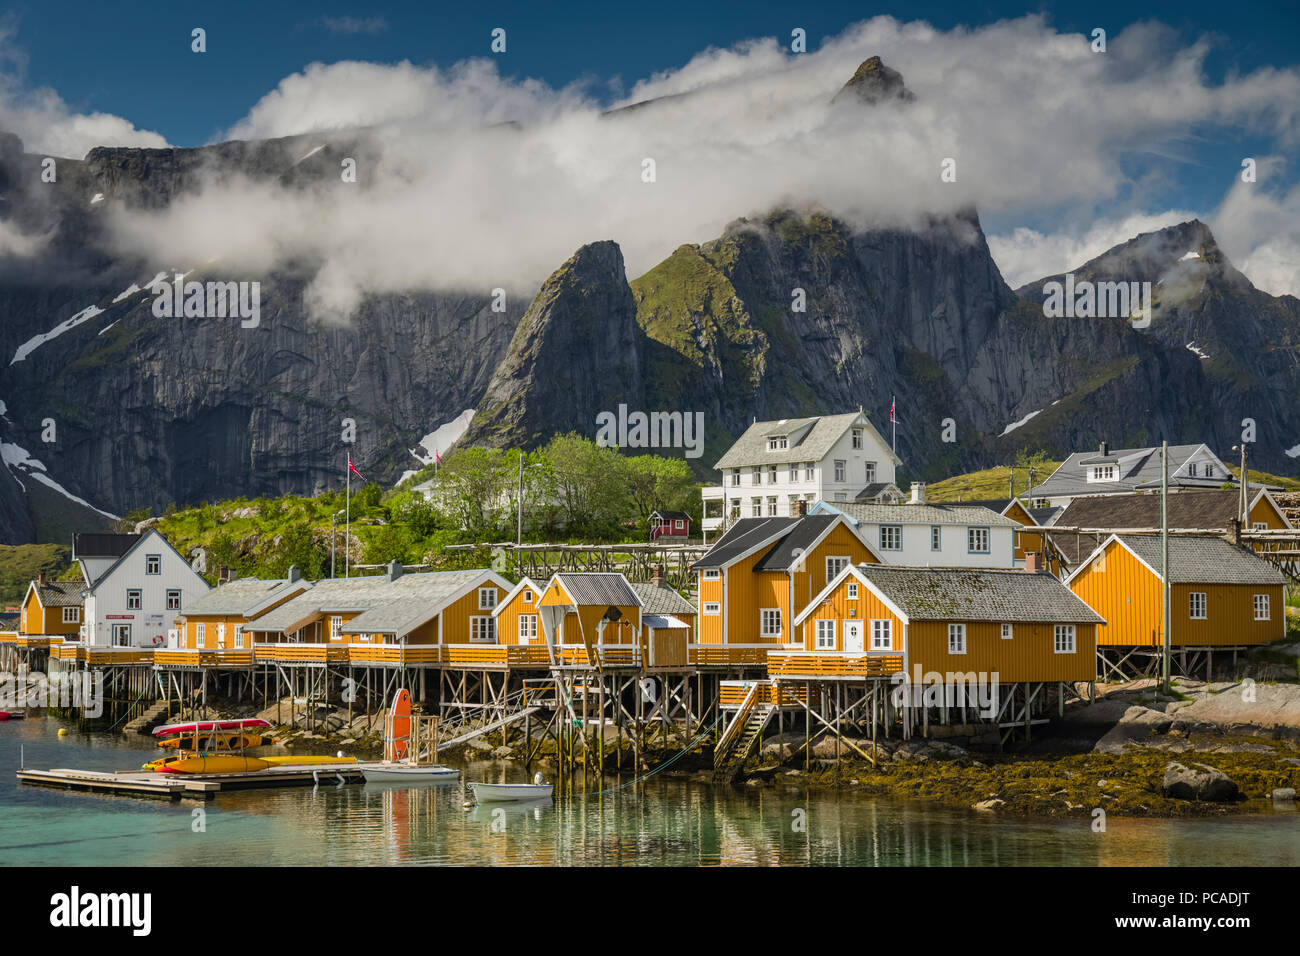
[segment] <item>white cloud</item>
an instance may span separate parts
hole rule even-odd
[[[1239,177],[1208,222],[1223,251],[1257,288],[1275,295],[1287,294],[1300,295],[1300,187],[1287,187],[1274,184],[1284,167],[1283,161],[1275,156],[1257,159],[1257,182],[1245,184]]]
[[[1169,29],[1145,23],[1110,38],[1108,54],[1093,54],[1084,35],[1057,34],[1039,15],[947,32],[882,16],[854,26],[798,57],[770,38],[702,52],[684,66],[637,83],[623,103],[690,93],[606,119],[581,83],[557,90],[535,80],[502,78],[492,60],[470,60],[446,70],[403,63],[316,63],[282,80],[229,133],[237,139],[313,134],[363,127],[381,150],[374,159],[359,158],[359,184],[344,185],[328,172],[318,189],[298,192],[233,180],[212,185],[156,217],[116,215],[120,237],[160,261],[220,261],[259,271],[292,260],[321,264],[307,299],[320,316],[346,316],[367,291],[504,286],[528,294],[581,244],[611,237],[622,245],[632,277],[658,262],[680,243],[713,239],[735,217],[760,213],[779,202],[819,203],[858,225],[906,223],[924,214],[971,206],[1011,221],[1029,212],[1071,222],[1089,221],[1121,197],[1129,210],[1154,205],[1148,194],[1166,185],[1150,173],[1183,154],[1188,135],[1228,125],[1288,142],[1297,139],[1300,72],[1267,69],[1212,85],[1202,70],[1208,42],[1179,47]],[[1069,267],[1138,232],[1190,216],[1173,214],[1110,216],[1071,239],[1018,231],[997,240],[994,251],[1013,281]],[[908,108],[831,106],[830,99],[863,59],[879,53],[918,96]],[[940,163],[956,159],[957,183],[940,183]],[[640,179],[645,158],[656,161],[657,182]]]

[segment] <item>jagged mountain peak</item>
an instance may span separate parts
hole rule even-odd
[[[915,94],[907,88],[900,73],[884,64],[880,56],[875,55],[862,62],[853,75],[835,95],[832,102],[852,101],[872,105],[887,101],[910,102],[916,99]]]

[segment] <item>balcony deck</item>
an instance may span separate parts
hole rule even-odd
[[[887,678],[903,670],[903,656],[899,654],[849,654],[825,651],[788,651],[769,653],[767,660],[768,673],[771,677],[855,680],[879,678]]]

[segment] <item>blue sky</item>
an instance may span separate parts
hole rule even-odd
[[[296,131],[282,114],[274,125],[249,123],[250,112],[284,81],[311,65],[353,60],[388,65],[406,62],[443,71],[473,58],[489,57],[503,81],[540,80],[554,92],[578,83],[586,100],[610,103],[661,72],[687,72],[707,48],[727,49],[752,38],[773,37],[787,45],[793,26],[806,29],[810,54],[870,17],[890,14],[902,21],[925,21],[954,40],[999,21],[1038,12],[1055,35],[1087,34],[1098,25],[1106,29],[1113,49],[1113,70],[1128,70],[1114,41],[1130,25],[1155,18],[1169,29],[1143,54],[1158,61],[1162,51],[1206,45],[1196,67],[1209,88],[1265,69],[1294,70],[1300,61],[1295,3],[1189,1],[1143,8],[1119,1],[1064,4],[918,3],[893,4],[764,2],[702,4],[661,0],[648,4],[573,3],[455,4],[444,3],[310,4],[237,1],[220,3],[19,3],[6,8],[0,57],[8,102],[55,93],[68,115],[109,114],[178,146],[199,146],[242,124],[267,136]],[[1115,173],[1094,203],[1075,201],[1066,214],[1056,202],[1019,204],[977,197],[987,232],[1004,237],[994,251],[1005,271],[1015,273],[1013,231],[1024,226],[1060,244],[1057,257],[1083,255],[1122,236],[1142,216],[1187,211],[1206,217],[1224,204],[1242,156],[1279,156],[1269,186],[1275,197],[1296,179],[1285,160],[1294,145],[1278,132],[1286,124],[1250,121],[1224,135],[1220,115],[1179,130],[1161,129],[1146,146],[1138,130],[1115,147]],[[506,55],[491,56],[488,36],[494,26],[508,30]],[[1244,234],[1252,210],[1244,201],[1224,225]],[[198,25],[207,31],[207,53],[190,51],[190,30]],[[1280,223],[1294,210],[1280,199],[1268,213]],[[1257,261],[1274,264],[1290,254],[1285,243]],[[1021,271],[1047,267],[1050,256],[1029,256]],[[1238,261],[1259,244],[1237,238]],[[1083,234],[1097,221],[1114,223],[1089,239]],[[1300,272],[1274,281],[1300,285]],[[1060,131],[1044,128],[1040,136],[1049,141]],[[700,241],[709,235],[684,235],[680,239]]]

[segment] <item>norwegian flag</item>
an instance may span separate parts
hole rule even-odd
[[[355,468],[349,452],[348,457],[348,470],[364,481],[364,476]]]
[[[439,450],[435,449],[435,460],[436,464],[440,465],[442,460]]]
[[[890,422],[894,424],[898,424],[898,420],[896,416],[896,401],[891,398]]]

